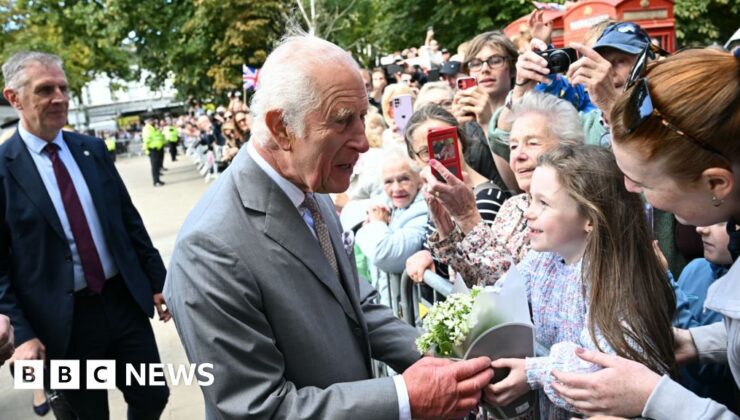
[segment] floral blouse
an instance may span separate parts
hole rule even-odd
[[[465,236],[457,229],[444,239],[440,238],[437,232],[430,236],[427,241],[433,254],[442,262],[449,265],[464,278],[468,286],[476,285],[494,284],[509,268],[508,256],[512,256],[515,262],[521,261],[530,249],[526,219],[524,215],[529,206],[528,194],[524,193],[515,196],[504,202],[491,226],[482,221],[470,232]]]

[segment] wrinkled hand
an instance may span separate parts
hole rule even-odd
[[[573,85],[580,84],[584,85],[592,102],[602,111],[603,115],[608,116],[615,101],[621,92],[618,92],[614,87],[614,82],[612,78],[612,64],[591,48],[578,43],[572,43],[569,45],[577,50],[581,58],[571,65],[568,71],[567,76]]]
[[[533,89],[537,82],[548,83],[550,82],[547,76],[551,72],[547,67],[547,60],[536,54],[536,51],[543,51],[547,49],[547,44],[537,38],[530,40],[529,49],[518,57],[516,64],[516,82],[514,90],[515,96],[520,97],[527,91]]]
[[[676,362],[679,366],[683,366],[698,361],[698,351],[689,330],[676,328],[673,328],[674,338],[674,347]]]
[[[430,270],[434,273],[435,268],[431,253],[426,250],[420,250],[406,260],[405,271],[413,281],[419,283],[423,282],[423,275],[426,270]]]
[[[453,362],[449,360],[430,357],[425,357],[405,370],[403,376],[408,392],[412,418],[462,418],[478,405],[481,395],[481,390],[492,380],[493,372],[490,368],[490,358],[482,357],[465,361]]]
[[[495,372],[498,369],[509,369],[509,373],[505,378],[498,382],[487,386],[484,390],[483,399],[493,406],[506,406],[530,390],[526,377],[525,363],[525,359],[508,358],[496,359],[491,365]]]
[[[34,338],[23,343],[16,348],[11,360],[11,361],[20,360],[46,360],[46,352],[45,347],[41,341],[37,338]]]
[[[390,221],[390,210],[384,205],[378,204],[370,207],[368,211],[368,221],[370,222],[379,221],[388,224]]]
[[[154,305],[159,317],[159,320],[163,322],[168,322],[172,317],[170,312],[166,305],[166,303],[162,293],[157,293],[153,295]]]
[[[429,161],[430,166],[421,172],[427,184],[427,190],[428,194],[433,195],[442,205],[455,222],[458,224],[464,233],[468,233],[482,220],[477,208],[474,192],[462,181],[450,172],[439,162],[433,159]],[[429,168],[433,168],[444,178],[446,182],[441,182],[434,176]]]
[[[575,352],[583,360],[602,366],[603,369],[593,373],[579,374],[554,371],[552,373],[558,382],[553,382],[553,387],[565,400],[579,411],[587,415],[613,415],[627,417],[635,417],[641,414],[650,395],[660,379],[659,375],[640,363],[614,355],[580,349]]]
[[[455,228],[454,222],[447,211],[437,197],[426,187],[423,190],[423,195],[427,204],[429,217],[436,228],[441,239],[447,238]],[[426,167],[422,172],[422,176],[424,176],[424,171],[432,171]]]
[[[452,110],[454,116],[460,124],[471,121],[477,121],[485,130],[493,114],[493,110],[489,102],[490,98],[488,94],[483,91],[478,85],[464,90],[457,91],[453,99]]]
[[[533,38],[540,40],[546,44],[551,44],[552,26],[550,21],[544,22],[544,10],[535,10],[530,16],[528,20],[528,25],[530,29],[530,32]]]
[[[4,315],[0,315],[0,366],[13,355],[15,349],[14,346],[14,330],[9,318]]]

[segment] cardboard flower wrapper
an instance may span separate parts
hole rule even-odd
[[[464,360],[487,355],[492,361],[501,358],[522,358],[535,356],[535,344],[534,327],[531,321],[525,280],[511,260],[511,267],[504,277],[499,280],[495,286],[490,286],[480,291],[475,300],[469,318],[471,330],[465,343]],[[500,419],[540,418],[536,392],[531,391],[504,407],[494,407],[483,404],[491,418]],[[492,383],[500,381],[508,375],[508,371],[496,369]]]

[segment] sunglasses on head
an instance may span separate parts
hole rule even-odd
[[[633,89],[629,94],[629,99],[626,111],[626,118],[625,122],[627,134],[630,134],[634,132],[647,120],[652,117],[658,118],[662,125],[666,127],[680,136],[685,138],[697,146],[721,157],[727,159],[721,152],[709,144],[694,137],[668,120],[654,105],[650,93],[647,77],[639,77],[629,83],[627,89]]]

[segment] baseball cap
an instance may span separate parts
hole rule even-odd
[[[640,26],[632,22],[620,22],[608,26],[604,31],[593,47],[594,50],[598,52],[602,49],[608,47],[615,49],[628,54],[635,55],[640,54],[650,43],[650,37]]]
[[[457,75],[460,71],[461,63],[458,61],[449,61],[444,63],[439,72],[442,75],[448,75],[446,76]]]

